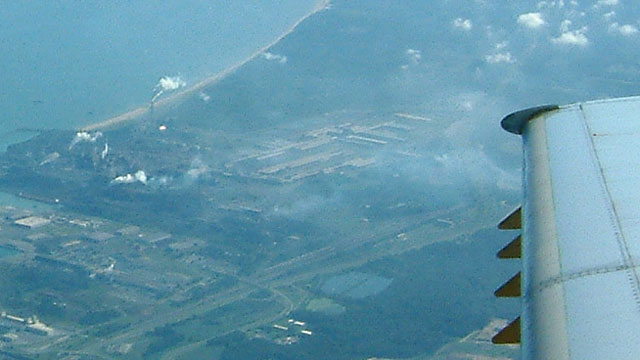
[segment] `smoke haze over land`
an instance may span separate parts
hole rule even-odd
[[[6,85],[0,91],[7,149],[0,157],[0,189],[20,200],[33,199],[48,205],[43,211],[26,202],[20,207],[1,207],[0,270],[0,310],[25,317],[35,314],[58,333],[37,336],[3,317],[12,349],[0,344],[0,352],[54,359],[63,355],[93,358],[237,358],[328,359],[401,358],[440,360],[446,358],[517,358],[517,350],[491,347],[486,336],[496,324],[518,315],[519,303],[495,301],[492,289],[519,269],[519,264],[498,264],[494,253],[514,235],[496,232],[495,223],[520,202],[521,139],[500,129],[502,116],[525,107],[635,94],[640,84],[640,67],[637,63],[640,9],[628,2],[607,0],[518,2],[393,0],[278,1],[83,3],[60,1],[48,3],[11,3],[1,17],[0,39],[8,50],[0,57]]]

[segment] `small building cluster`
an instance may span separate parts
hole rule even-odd
[[[313,332],[305,328],[308,323],[291,318],[286,321],[288,326],[280,324],[273,324],[273,328],[280,331],[286,332],[288,336],[284,338],[280,338],[275,340],[276,343],[283,345],[288,345],[297,342],[298,338],[295,334],[301,334],[307,336],[312,336]],[[298,330],[294,327],[303,328]]]
[[[36,315],[26,318],[21,317],[9,314],[5,311],[0,313],[0,328],[5,329],[6,333],[0,335],[0,341],[5,342],[13,342],[18,340],[23,335],[18,335],[21,333],[25,336],[33,335],[42,336],[47,336],[55,334],[55,330],[39,320]]]

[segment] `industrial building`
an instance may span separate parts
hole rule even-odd
[[[37,228],[48,224],[52,221],[49,219],[37,216],[29,216],[27,217],[21,218],[14,221],[14,224],[19,226],[24,227],[31,229]]]

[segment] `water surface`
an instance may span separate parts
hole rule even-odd
[[[35,128],[71,128],[93,123],[119,114],[148,102],[153,94],[152,90],[160,77],[167,75],[179,75],[190,84],[233,65],[275,39],[314,7],[317,0],[275,0],[266,2],[249,0],[219,1],[171,0],[158,2],[154,0],[82,2],[67,0],[33,2],[6,2],[0,12],[0,43],[3,49],[0,55],[0,74],[4,82],[0,88],[1,130],[5,132],[24,127]]]

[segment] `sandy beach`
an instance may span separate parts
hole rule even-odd
[[[179,101],[191,95],[200,91],[233,73],[247,63],[265,52],[291,33],[304,21],[311,16],[319,12],[328,8],[330,4],[330,0],[320,0],[312,10],[298,20],[289,28],[274,40],[256,51],[246,58],[230,67],[222,71],[204,79],[197,83],[171,95],[159,100],[154,103],[154,108],[161,108]],[[99,130],[115,126],[121,125],[126,122],[136,119],[146,114],[150,106],[146,104],[135,109],[129,111],[117,116],[89,125],[83,126],[81,130],[88,131]]]

